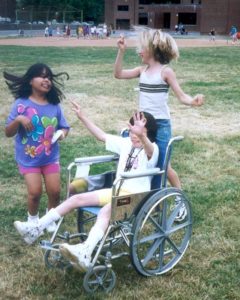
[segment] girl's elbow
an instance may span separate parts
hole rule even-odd
[[[6,129],[5,130],[5,135],[6,137],[10,137],[15,136],[13,134]]]

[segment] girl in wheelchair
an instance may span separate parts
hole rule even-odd
[[[59,220],[63,216],[70,212],[75,208],[89,206],[100,206],[102,207],[97,217],[96,223],[91,229],[87,240],[83,243],[75,245],[70,245],[66,243],[60,246],[60,251],[63,256],[71,261],[74,266],[82,270],[86,270],[91,262],[91,255],[96,246],[103,236],[109,224],[111,212],[112,189],[109,188],[73,195],[57,207],[51,210],[39,220],[38,224],[32,225],[26,222],[15,221],[14,226],[27,244],[31,244],[35,242],[42,232],[51,222]],[[158,159],[159,151],[155,141],[157,126],[155,120],[151,114],[144,112],[136,112],[129,121],[128,125],[130,133],[129,137],[125,138],[108,134],[93,123],[83,112],[80,107],[76,102],[72,102],[73,110],[82,123],[96,139],[105,143],[106,150],[119,154],[119,160],[116,177],[122,172],[131,171],[143,171],[156,166]],[[117,187],[120,195],[149,191],[151,188],[151,176],[145,176],[147,177],[133,178],[125,181]]]

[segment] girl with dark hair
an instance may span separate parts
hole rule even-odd
[[[67,73],[54,74],[46,64],[38,63],[31,66],[23,76],[17,76],[6,72],[2,73],[10,90],[16,99],[6,122],[5,133],[7,137],[11,137],[15,136],[15,158],[20,172],[24,177],[28,194],[28,223],[37,223],[39,219],[38,214],[39,204],[42,192],[42,178],[43,176],[48,199],[48,209],[55,207],[59,204],[60,192],[60,176],[59,153],[59,148],[57,140],[61,140],[67,136],[69,128],[59,104],[64,96],[60,89],[63,84],[60,80],[64,76],[68,79],[69,77]],[[57,225],[53,222],[47,228],[48,232],[53,232]]]

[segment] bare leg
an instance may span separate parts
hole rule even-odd
[[[109,224],[110,219],[111,215],[111,203],[109,203],[102,207],[98,214],[96,222],[94,226],[98,226],[96,227],[101,228],[103,232],[105,232]]]
[[[55,208],[59,204],[60,198],[60,173],[52,173],[50,174],[45,174],[44,177],[45,184],[46,190],[48,197],[48,210],[52,209],[50,208]]]
[[[24,176],[27,188],[28,196],[28,212],[33,216],[37,215],[38,213],[39,204],[42,192],[42,183],[41,174],[37,173],[33,173],[29,174],[25,174]]]
[[[94,192],[90,192],[74,195],[66,200],[57,207],[56,208],[57,213],[61,216],[63,216],[65,215],[74,209],[79,207],[90,206],[98,206],[99,204],[99,197],[97,192],[93,191]]]
[[[170,163],[169,162],[167,173],[168,179],[171,185],[171,186],[181,189],[181,185],[178,175],[174,169],[172,168]]]

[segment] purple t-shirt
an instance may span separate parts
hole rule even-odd
[[[33,124],[34,128],[31,132],[27,132],[21,124],[15,137],[15,158],[18,164],[27,167],[38,167],[59,161],[59,147],[58,143],[51,144],[51,140],[54,133],[59,129],[69,129],[69,126],[66,121],[60,106],[51,104],[40,105],[28,99],[24,99],[20,98],[15,101],[13,105],[9,116],[6,122],[7,125],[11,123],[19,115],[23,115],[29,118]]]

